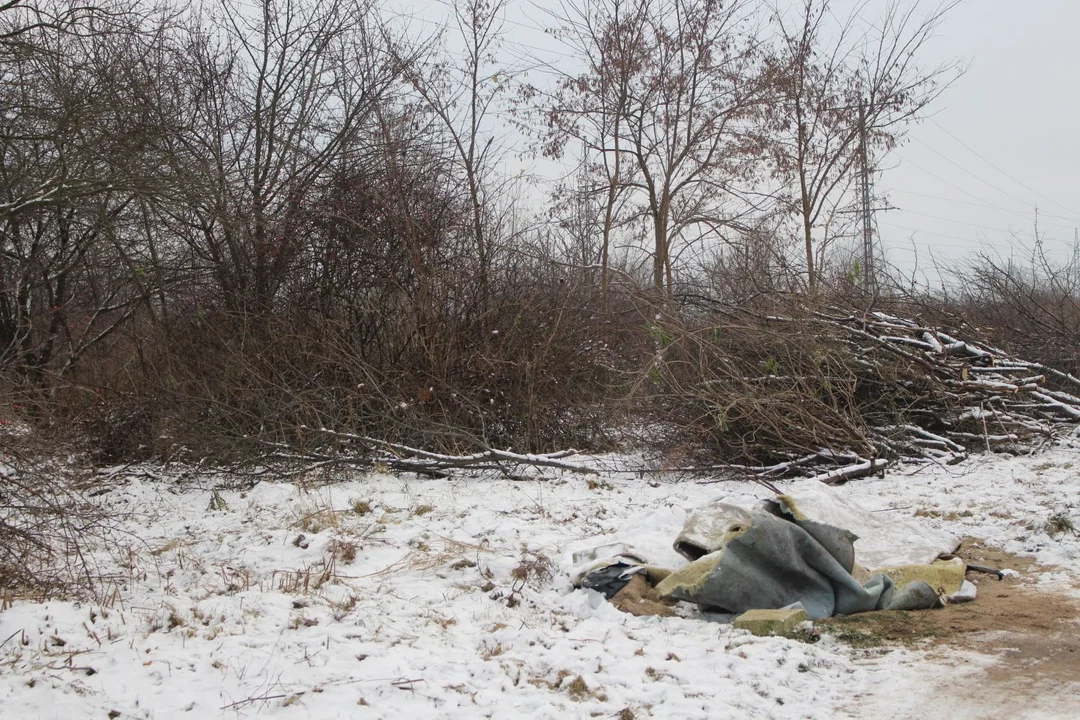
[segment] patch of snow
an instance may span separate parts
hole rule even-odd
[[[105,580],[105,600],[92,603],[20,599],[0,614],[0,699],[5,717],[123,717],[514,718],[615,716],[627,707],[637,718],[823,718],[867,716],[898,697],[895,718],[925,707],[936,686],[927,677],[964,682],[984,661],[957,657],[955,667],[927,666],[922,653],[900,649],[868,654],[827,637],[817,644],[752,636],[686,607],[675,617],[633,617],[619,612],[595,592],[570,588],[575,552],[624,543],[654,563],[673,567],[684,562],[670,546],[690,511],[718,499],[750,508],[769,491],[750,483],[647,482],[616,474],[592,480],[569,474],[542,483],[492,477],[434,481],[375,474],[316,487],[264,482],[246,492],[217,488],[227,510],[209,512],[214,483],[188,479],[183,486],[147,475],[121,482],[98,498],[120,525],[110,545],[93,550]],[[874,511],[949,535],[971,535],[1058,568],[1046,573],[1047,581],[1075,580],[1080,543],[1074,534],[1048,536],[1043,529],[1052,513],[1080,518],[1076,450],[1058,450],[1027,458],[977,458],[949,468],[901,468],[885,477],[859,479],[837,489],[838,494]],[[590,465],[602,467],[616,460],[598,457]]]

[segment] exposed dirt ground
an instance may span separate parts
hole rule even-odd
[[[948,717],[994,718],[1037,717],[1080,717],[1080,604],[1077,584],[1049,586],[1035,582],[1031,561],[987,546],[966,538],[957,554],[969,563],[1018,571],[1021,575],[998,580],[995,576],[969,572],[967,578],[978,585],[978,596],[975,602],[947,606],[939,610],[915,612],[876,612],[818,622],[818,627],[857,647],[908,646],[931,650],[930,656],[949,666],[939,684],[926,686],[921,701],[911,698],[897,698],[898,717],[907,717],[905,707],[912,709],[927,702],[948,704]]]

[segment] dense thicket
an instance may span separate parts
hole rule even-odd
[[[868,414],[904,413],[864,381],[847,348],[811,322],[778,332],[763,325],[770,314],[803,319],[838,299],[866,310],[900,302],[851,259],[853,182],[860,163],[886,151],[950,79],[950,67],[921,69],[916,54],[941,17],[890,9],[876,28],[833,22],[827,1],[809,0],[789,12],[746,0],[590,0],[565,7],[552,21],[568,50],[566,66],[526,75],[502,54],[504,3],[464,0],[454,5],[448,31],[421,39],[382,19],[373,0],[298,0],[176,8],[119,0],[90,5],[13,1],[0,8],[0,364],[11,421],[26,421],[38,435],[80,436],[97,462],[184,457],[224,460],[335,443],[331,429],[430,449],[604,447],[629,427],[651,427],[648,439],[756,463],[819,444],[862,452]],[[980,264],[960,301],[998,328],[1034,306],[1059,338],[1074,337],[1076,293],[1063,274],[1022,276],[1010,266]],[[524,148],[577,163],[538,215],[521,209],[544,194],[511,181],[514,152]],[[1068,370],[1073,360],[1063,344],[1051,361]],[[801,378],[780,393],[767,375]]]

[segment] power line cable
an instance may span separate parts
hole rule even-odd
[[[987,241],[983,238],[965,237],[918,228],[882,220],[881,225],[896,229],[958,241],[963,245],[939,244],[939,246],[949,248],[969,248],[973,245],[985,245]],[[1050,244],[1059,245],[1064,248],[1071,249],[1074,244],[1070,241],[1048,238],[1043,238],[1044,245]],[[1011,234],[1007,239],[1012,246],[1018,238]],[[994,229],[995,232],[1006,232],[1000,230]]]
[[[1080,213],[1035,190],[995,164],[963,141],[931,117],[929,121],[960,145],[991,167],[1015,183],[1034,195],[1043,199],[1074,215],[1080,215]]]
[[[938,237],[959,241],[967,246],[984,242],[980,239],[947,234],[898,224],[882,220],[881,224],[893,228]],[[959,247],[954,245],[945,245],[945,247]]]
[[[930,177],[968,196],[985,204],[992,204],[984,198],[975,194],[964,188],[943,178],[913,161],[903,155],[896,153],[897,157],[904,163],[909,164]]]
[[[904,212],[925,217],[936,220],[995,232],[1014,233],[1010,230],[1004,230],[998,227],[963,221],[914,210],[905,210]]]
[[[918,198],[926,198],[930,200],[939,200],[943,202],[958,205],[970,205],[974,207],[983,207],[1016,216],[1030,218],[1031,214],[1030,210],[1018,210],[1010,207],[1006,207],[992,203],[976,202],[954,198],[945,198],[941,195],[933,195],[929,193],[912,190],[906,190],[902,188],[892,188],[889,192],[898,192],[905,195],[914,195]],[[1070,230],[1080,226],[1080,219],[1067,217],[1063,215],[1055,215],[1051,213],[1044,213],[1039,209],[1039,219],[1046,217],[1069,221],[1072,225],[1054,225],[1047,223],[1051,228],[1063,228]]]
[[[960,164],[949,158],[942,153],[916,137],[915,141],[926,148],[939,157],[969,176],[1000,193],[1012,199],[1025,204],[1026,200],[1006,191],[963,167]]]
[[[897,153],[897,155],[903,163],[907,163],[932,178],[950,187],[967,196],[979,202],[969,204],[1003,210],[1013,214],[1022,216],[1027,214],[1019,211],[1003,208],[999,204],[993,203],[982,197],[973,193],[966,189],[949,181],[930,171],[906,157]],[[1047,223],[1048,226],[1066,229],[1073,229],[1080,225],[1080,221],[1076,218],[1044,213],[1038,210],[1039,217],[1051,217],[1071,223],[1069,226]],[[901,192],[907,192],[911,194],[919,194],[908,191],[898,191]],[[956,200],[955,202],[965,202]]]

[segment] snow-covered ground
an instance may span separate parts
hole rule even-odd
[[[749,506],[768,491],[753,484],[680,482],[615,474],[587,477],[548,473],[549,479],[525,482],[494,478],[435,480],[377,474],[324,485],[262,483],[245,492],[222,490],[223,510],[210,490],[144,478],[118,481],[100,497],[121,528],[96,555],[100,571],[113,578],[102,603],[16,601],[0,614],[0,715],[6,718],[203,718],[222,717],[371,718],[806,718],[923,716],[939,683],[968,676],[990,660],[965,654],[947,663],[904,648],[866,653],[826,636],[816,645],[782,638],[757,638],[684,609],[679,618],[631,618],[592,593],[572,590],[569,580],[573,551],[623,541],[678,564],[670,545],[689,511],[718,498]],[[839,491],[867,507],[986,541],[1053,566],[1037,581],[1075,588],[1080,542],[1074,534],[1045,532],[1052,515],[1080,523],[1080,451],[1059,449],[1031,458],[976,458],[951,468],[899,468],[883,477],[853,481]],[[964,717],[957,708],[932,715]]]

